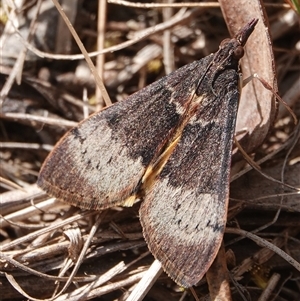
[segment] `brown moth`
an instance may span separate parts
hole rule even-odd
[[[186,287],[195,286],[204,275],[214,259],[220,246],[225,228],[229,193],[229,182],[232,142],[235,127],[239,96],[239,62],[244,52],[243,48],[258,21],[254,19],[241,29],[235,37],[222,42],[217,52],[177,70],[132,95],[126,100],[115,104],[89,117],[67,133],[58,143],[46,160],[39,175],[38,184],[51,195],[72,205],[87,209],[100,210],[114,206],[131,205],[137,200],[142,200],[140,211],[140,218],[145,239],[151,252],[161,263],[167,274],[180,285]]]

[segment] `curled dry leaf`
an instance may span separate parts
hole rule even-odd
[[[248,0],[232,1],[221,0],[219,1],[226,22],[230,32],[233,36],[242,25],[253,18],[258,18],[259,20],[255,31],[248,42],[242,62],[243,80],[256,73],[267,82],[277,92],[277,85],[271,39],[268,28],[268,22],[264,8],[259,0],[247,1]],[[276,117],[276,106],[272,92],[268,91],[258,80],[253,80],[242,88],[236,128],[236,132],[243,132],[237,137],[245,151],[249,153],[262,144],[268,133]],[[248,139],[250,135],[251,139]]]

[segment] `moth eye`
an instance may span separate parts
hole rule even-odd
[[[229,38],[225,38],[227,39],[222,40],[219,47],[220,48],[228,43],[231,39]]]
[[[241,46],[239,46],[235,48],[234,51],[234,55],[236,59],[239,59],[243,57],[244,53],[244,48]]]

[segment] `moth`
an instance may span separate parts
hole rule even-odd
[[[39,174],[38,185],[51,195],[70,204],[84,209],[101,210],[115,206],[130,206],[138,200],[142,200],[139,214],[145,239],[150,250],[156,259],[160,261],[165,271],[175,282],[184,287],[191,287],[200,281],[216,256],[222,240],[226,222],[229,193],[229,183],[232,143],[235,127],[239,97],[239,61],[243,55],[245,43],[253,31],[258,20],[254,19],[238,32],[234,38],[223,40],[217,52],[185,66],[153,83],[122,101],[92,115],[67,133],[58,143],[45,161]]]

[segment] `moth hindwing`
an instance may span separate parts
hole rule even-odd
[[[249,23],[232,39],[224,40],[216,53],[183,67],[132,95],[126,101],[120,102],[93,115],[68,132],[59,142],[44,163],[39,176],[38,184],[51,195],[70,204],[83,208],[99,210],[114,206],[127,204],[137,196],[141,198],[140,218],[145,238],[151,252],[161,262],[164,269],[178,284],[187,287],[193,286],[203,277],[216,255],[222,240],[226,222],[229,188],[229,178],[232,142],[235,126],[239,95],[238,82],[239,78],[238,71],[239,60],[243,55],[243,47],[258,21],[254,20]]]

